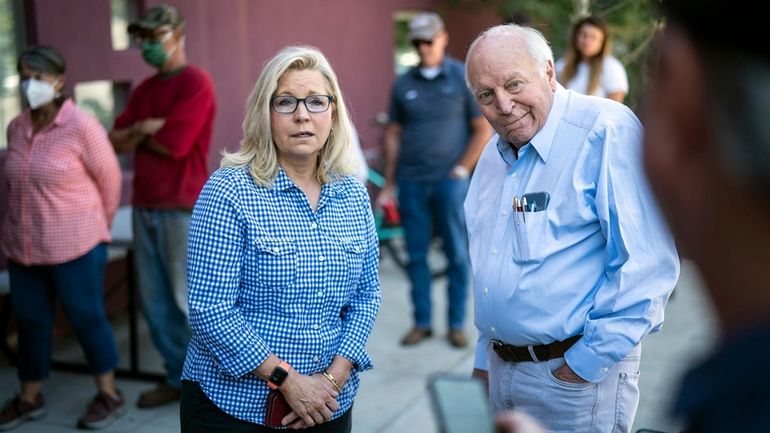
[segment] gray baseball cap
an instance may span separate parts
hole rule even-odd
[[[444,22],[438,14],[431,12],[423,12],[414,16],[409,23],[409,27],[408,38],[411,40],[433,40],[439,32],[444,31]]]

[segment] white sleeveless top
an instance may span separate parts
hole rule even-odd
[[[609,94],[617,92],[621,92],[628,93],[629,86],[626,72],[624,66],[619,60],[612,56],[606,56],[603,62],[599,85],[592,95],[596,96],[605,97]],[[588,94],[589,75],[590,71],[589,65],[582,61],[578,66],[575,76],[567,83],[560,83],[565,87],[579,92],[584,94]],[[555,65],[556,72],[558,80],[564,67],[565,63],[563,58],[557,61]]]

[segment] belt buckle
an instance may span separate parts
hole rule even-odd
[[[491,342],[493,346],[493,350],[497,353],[501,353],[499,352],[504,350],[504,344],[501,340],[492,339]]]
[[[511,350],[508,345],[499,340],[491,340],[494,350],[498,355],[502,359],[507,362],[520,362],[522,361],[515,351]]]
[[[509,355],[505,349],[505,345],[501,340],[492,339],[491,341],[493,349],[498,356],[505,361],[511,362]]]

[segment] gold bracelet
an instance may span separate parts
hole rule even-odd
[[[321,372],[328,381],[333,385],[336,390],[340,393],[342,392],[342,388],[336,380],[331,374],[326,371]]]

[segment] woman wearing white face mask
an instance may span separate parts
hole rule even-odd
[[[123,398],[115,387],[114,370],[118,363],[118,356],[110,325],[106,318],[103,299],[103,277],[106,264],[106,242],[110,242],[110,227],[120,199],[120,169],[105,130],[97,120],[83,112],[70,100],[63,96],[65,61],[58,52],[48,47],[32,47],[21,53],[17,66],[22,82],[22,94],[29,107],[10,123],[8,129],[8,153],[4,169],[9,206],[2,229],[1,247],[7,258],[13,306],[18,332],[18,374],[21,384],[19,393],[5,404],[0,413],[0,430],[7,430],[23,422],[44,416],[45,408],[41,392],[43,383],[50,371],[54,300],[58,299],[82,346],[99,391],[77,423],[80,428],[103,428],[124,412]]]

